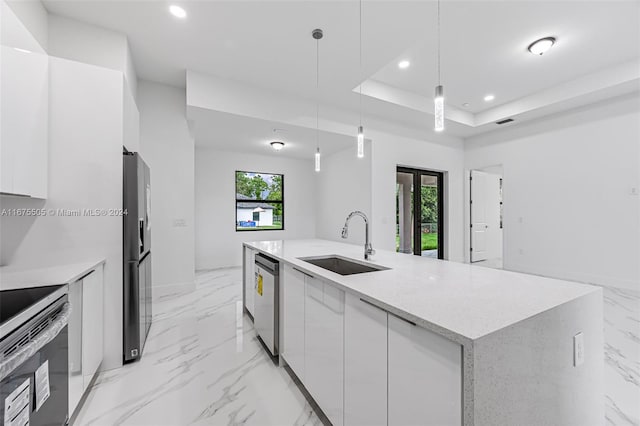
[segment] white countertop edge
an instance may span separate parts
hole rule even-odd
[[[105,264],[106,259],[96,259],[92,260],[68,264],[44,267],[20,267],[8,266],[0,267],[0,291],[5,290],[12,290],[16,289],[67,284],[73,283],[101,265]]]
[[[368,301],[395,315],[410,321],[466,347],[472,347],[473,343],[489,335],[534,317],[564,304],[595,292],[603,293],[600,287],[587,284],[566,281],[553,278],[542,277],[534,275],[502,270],[492,270],[509,274],[525,275],[547,280],[582,286],[582,291],[570,298],[559,303],[551,304],[544,309],[539,310],[529,315],[524,315],[517,320],[506,324],[498,328],[475,334],[461,333],[423,317],[415,315],[400,308],[349,286],[339,281],[346,277],[301,260],[296,257],[290,258],[283,257],[263,249],[255,245],[258,241],[252,242],[243,242],[243,247],[248,247],[266,255],[272,257],[337,286],[339,288]],[[374,260],[370,263],[386,266],[384,262]],[[317,241],[347,245],[327,240],[308,240]],[[352,258],[353,257],[339,253],[334,254]],[[486,269],[482,267],[464,264],[476,268]],[[358,258],[353,258],[357,261],[362,261]]]

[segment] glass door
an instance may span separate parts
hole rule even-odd
[[[411,253],[415,255],[444,259],[443,234],[443,173],[425,170],[398,167],[397,171],[396,194],[396,252]]]

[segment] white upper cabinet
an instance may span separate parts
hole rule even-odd
[[[430,331],[388,314],[388,424],[395,426],[415,426],[419,425],[438,426],[458,426],[462,424],[462,350],[461,346]]]
[[[282,353],[287,363],[300,380],[304,381],[305,349],[305,275],[301,272],[285,264],[282,280],[283,301],[284,307],[282,311],[283,329],[283,334],[281,337]]]
[[[363,301],[358,297],[351,294],[346,294],[344,327],[345,331],[344,412],[344,425],[349,426],[370,426],[387,425],[387,312]]]
[[[0,81],[0,166],[2,170],[0,177],[0,192],[8,194],[47,198],[48,146],[48,124],[49,60],[48,56],[29,32],[6,4],[1,2],[2,21],[0,37],[1,42]]]

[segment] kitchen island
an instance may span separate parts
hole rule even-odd
[[[369,262],[363,261],[363,247],[322,240],[281,240],[244,243],[245,271],[253,271],[251,258],[259,252],[280,261],[280,355],[334,425],[372,424],[559,425],[601,425],[605,416],[602,392],[603,346],[602,291],[599,287],[529,275],[379,250]],[[336,255],[389,269],[351,275],[339,275],[300,258]],[[253,294],[252,274],[245,274],[245,302],[260,295]]]

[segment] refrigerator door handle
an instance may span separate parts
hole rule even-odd
[[[139,252],[142,253],[144,252],[144,229],[145,231],[144,222],[144,218],[139,218],[139,230],[138,228],[139,234]]]

